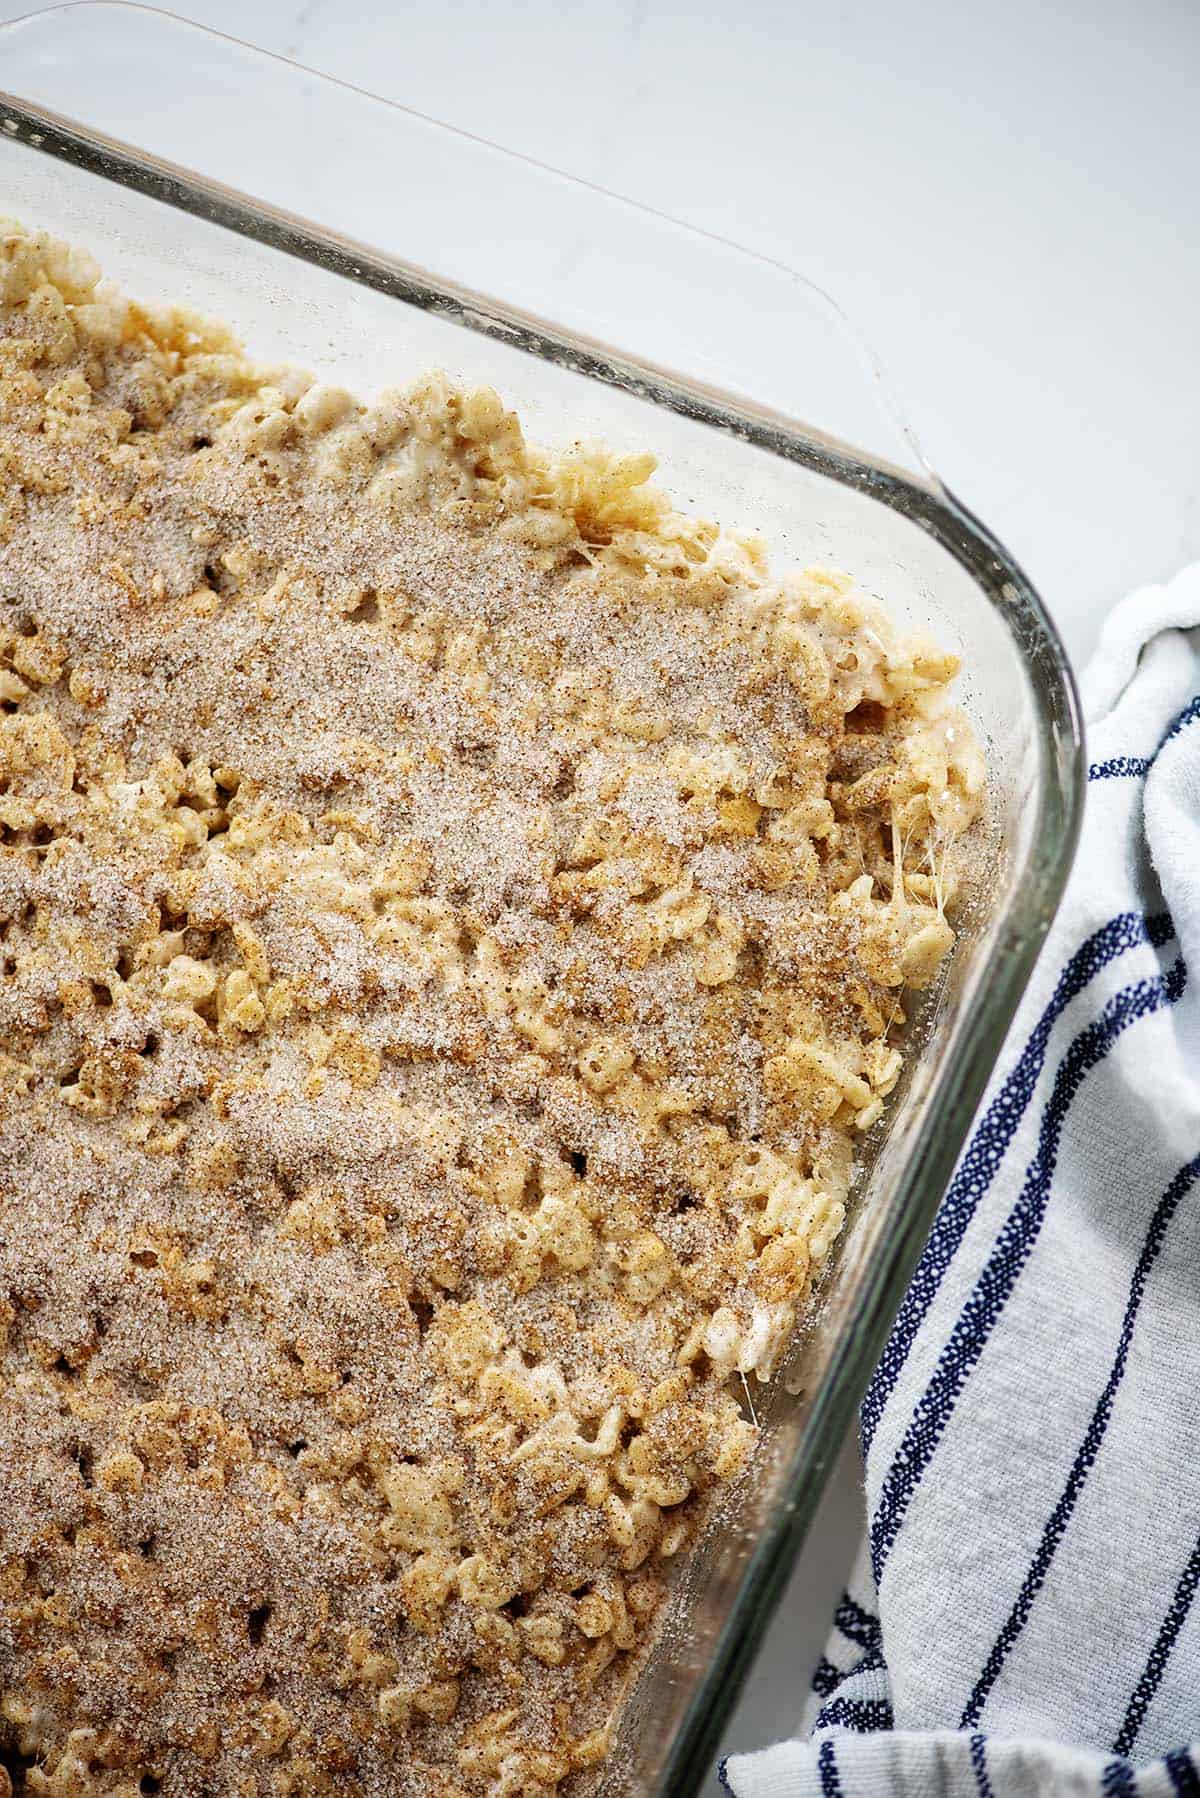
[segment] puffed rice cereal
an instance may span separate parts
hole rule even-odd
[[[652,481],[653,458],[580,444],[555,457],[530,446],[503,400],[432,373],[367,405],[291,369],[255,366],[222,327],[123,299],[84,256],[33,230],[0,224],[0,1758],[28,1794],[250,1798],[550,1798],[591,1778],[654,1630],[667,1579],[755,1444],[749,1382],[769,1381],[842,1223],[857,1139],[878,1121],[902,1069],[905,995],[934,981],[951,943],[964,836],[983,804],[981,752],[948,692],[957,664],[830,568],[774,575],[758,541],[677,511]]]

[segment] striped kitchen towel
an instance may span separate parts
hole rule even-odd
[[[815,1676],[803,1739],[728,1760],[721,1775],[735,1798],[986,1798],[1200,1794],[1200,1244],[1200,995],[1187,970],[1200,968],[1200,564],[1165,587],[1139,590],[1113,614],[1082,686],[1091,758],[1082,842],[1066,896],[862,1407],[868,1522],[862,1553]]]

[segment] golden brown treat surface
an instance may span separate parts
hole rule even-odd
[[[665,1574],[753,1443],[738,1402],[747,1378],[768,1378],[842,1219],[854,1144],[896,1084],[903,990],[929,982],[948,946],[955,841],[979,810],[982,771],[969,727],[945,699],[954,659],[896,636],[878,606],[833,572],[773,578],[757,545],[677,514],[647,483],[652,461],[579,448],[555,463],[529,448],[496,397],[430,377],[367,408],[296,373],[255,369],[217,328],[142,310],[97,286],[94,268],[44,237],[0,225],[0,1759],[30,1793],[540,1797],[602,1759],[610,1720],[652,1628]]]

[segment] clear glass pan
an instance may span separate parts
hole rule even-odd
[[[296,363],[365,394],[441,365],[468,382],[493,384],[516,408],[530,436],[552,445],[587,436],[660,455],[662,483],[685,505],[765,534],[776,566],[823,561],[846,569],[905,623],[923,625],[964,658],[963,699],[989,749],[993,853],[945,979],[917,1019],[921,1046],[863,1164],[850,1217],[810,1322],[758,1409],[767,1427],[756,1463],[676,1579],[665,1628],[628,1705],[601,1789],[610,1794],[681,1794],[697,1790],[895,1310],[1066,879],[1081,814],[1083,744],[1073,683],[1057,634],[1021,570],[925,466],[867,354],[835,306],[792,271],[426,119],[164,14],[99,0],[0,27],[0,210],[89,248],[121,287],[146,300],[182,302],[230,322],[256,354]]]

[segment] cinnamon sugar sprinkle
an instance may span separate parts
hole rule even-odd
[[[653,459],[578,445],[556,460],[532,448],[497,397],[433,375],[371,404],[247,360],[223,328],[135,305],[101,285],[91,261],[38,233],[0,223],[0,1767],[0,1792],[452,1798],[570,1794],[604,1758],[670,1573],[754,1443],[734,1390],[770,1376],[841,1222],[857,1133],[873,1124],[898,1077],[904,990],[928,983],[950,945],[958,842],[981,805],[982,763],[968,724],[946,698],[955,659],[893,630],[881,608],[835,571],[772,575],[758,542],[677,512],[650,481]]]

